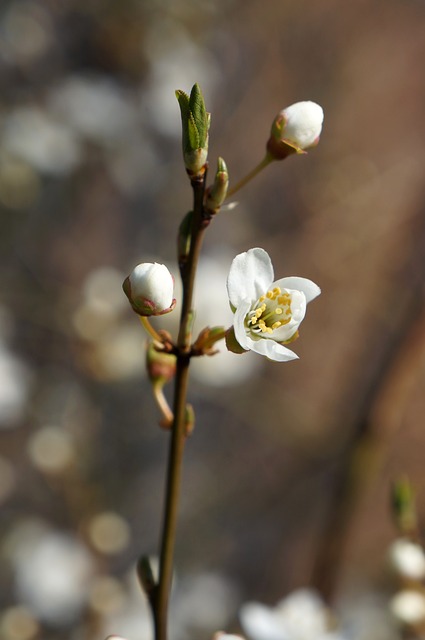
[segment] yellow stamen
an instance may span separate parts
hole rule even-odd
[[[279,321],[277,321],[272,324],[271,329],[274,330],[280,327],[283,324]]]

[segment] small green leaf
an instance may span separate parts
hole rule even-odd
[[[196,125],[196,122],[191,112],[187,121],[188,139],[189,147],[183,150],[188,151],[192,151],[200,148],[201,146],[200,141],[200,137],[198,129]]]
[[[205,103],[199,85],[196,83],[192,88],[189,101],[189,107],[197,128],[199,136],[199,144],[198,148],[206,146],[205,145],[208,133],[208,119],[205,107]]]

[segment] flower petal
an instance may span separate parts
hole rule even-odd
[[[264,338],[257,341],[252,341],[251,350],[266,357],[271,360],[280,362],[284,362],[300,358],[299,356],[289,349],[278,343],[273,340]]]
[[[234,331],[236,339],[242,348],[249,351],[252,347],[253,340],[247,335],[245,324],[245,319],[247,314],[250,309],[252,304],[250,300],[243,300],[235,311],[234,320]]]
[[[308,279],[295,276],[290,277],[286,277],[276,281],[270,286],[275,287],[279,287],[282,289],[289,289],[298,290],[304,293],[307,303],[308,303],[318,296],[321,292],[321,289],[315,283]]]
[[[266,251],[260,248],[253,248],[246,252],[240,254],[235,257],[231,265],[227,282],[227,287],[230,303],[233,308],[237,308],[243,300],[250,300],[252,304],[262,295],[266,292],[274,278],[274,273],[272,264],[269,256]]]

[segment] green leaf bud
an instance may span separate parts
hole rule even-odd
[[[226,197],[229,183],[229,176],[226,164],[222,158],[218,158],[217,169],[213,185],[207,190],[206,209],[213,214],[217,213]]]
[[[180,106],[182,125],[182,144],[184,161],[187,172],[192,179],[204,175],[208,152],[208,133],[210,121],[210,115],[206,112],[204,100],[199,85],[195,83],[189,97],[183,90],[176,90],[176,96]]]

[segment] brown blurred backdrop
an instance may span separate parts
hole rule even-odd
[[[272,119],[283,106],[308,98],[322,104],[326,115],[320,145],[309,154],[272,165],[238,195],[239,207],[218,217],[208,232],[199,283],[200,323],[218,323],[227,306],[225,276],[234,254],[254,246],[264,247],[272,257],[277,277],[294,274],[311,278],[322,287],[322,296],[310,306],[295,349],[301,360],[281,365],[249,356],[215,356],[193,373],[190,397],[197,414],[195,433],[188,443],[177,551],[176,599],[189,610],[200,579],[210,609],[217,598],[217,620],[182,621],[184,637],[202,637],[224,625],[236,629],[237,604],[249,598],[272,603],[296,587],[313,584],[334,602],[359,592],[391,593],[393,586],[386,570],[385,550],[396,534],[389,510],[389,483],[407,472],[417,490],[419,511],[425,494],[423,416],[424,412],[425,146],[425,2],[421,0],[319,0],[203,0],[7,1],[0,6],[0,199],[1,217],[0,398],[1,606],[5,639],[101,638],[109,632],[124,633],[116,621],[131,597],[139,605],[127,582],[140,553],[157,553],[167,436],[157,427],[158,417],[144,373],[144,336],[121,291],[122,278],[139,262],[157,260],[175,269],[175,230],[192,201],[181,158],[180,118],[173,90],[200,82],[211,114],[210,163],[223,156],[235,181],[261,159]],[[40,578],[51,564],[61,567],[46,588]],[[75,569],[74,587],[63,577]],[[51,590],[64,596],[52,604]]]

